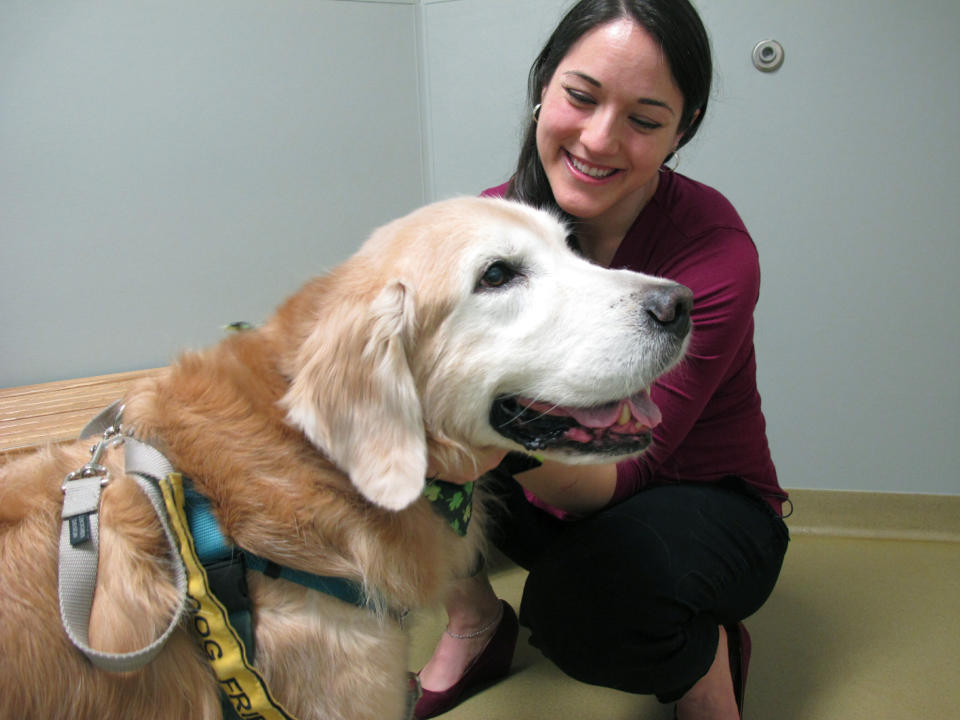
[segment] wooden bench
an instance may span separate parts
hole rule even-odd
[[[48,442],[63,442],[75,439],[86,424],[102,409],[121,397],[134,382],[149,375],[159,373],[159,368],[0,389],[0,456],[8,457]]]

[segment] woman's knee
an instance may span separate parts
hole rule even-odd
[[[671,547],[653,526],[613,516],[599,521],[587,523],[568,533],[551,548],[552,552],[531,567],[526,583],[521,610],[521,620],[531,628],[536,642],[556,656],[582,657],[595,647],[597,656],[610,656],[610,646],[619,644],[629,637],[637,644],[670,642],[691,621],[691,605],[676,594],[685,584],[682,575],[686,572],[673,555]]]
[[[521,622],[532,630],[530,642],[567,674],[580,681],[640,694],[661,694],[692,685],[710,666],[717,644],[717,624],[706,615],[694,616],[666,596],[653,591],[639,595],[605,583],[590,583],[588,576],[565,592],[535,570],[528,577],[521,608]]]
[[[771,551],[770,569],[755,567],[741,558],[742,537],[725,524],[738,503],[753,504],[753,499],[735,499],[730,509],[725,504],[729,499],[715,498],[697,488],[692,492],[654,492],[574,524],[530,570],[521,607],[521,621],[532,630],[531,642],[568,674],[584,681],[631,691],[664,694],[695,680],[708,668],[716,649],[718,624],[738,620],[753,611],[760,596],[766,597],[764,574],[776,577],[783,550]],[[745,514],[757,513],[755,505],[744,510]]]

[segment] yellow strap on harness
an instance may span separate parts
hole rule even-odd
[[[210,591],[207,574],[198,557],[186,518],[183,482],[180,473],[171,473],[162,480],[160,485],[174,534],[180,546],[180,550],[187,572],[187,588],[188,608],[191,612],[194,629],[223,692],[229,699],[237,715],[244,720],[296,720],[271,695],[262,676],[249,663],[243,643],[229,622],[227,610]]]

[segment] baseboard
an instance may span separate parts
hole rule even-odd
[[[897,540],[960,542],[960,495],[952,495],[796,489],[789,491],[794,511],[786,521],[793,535],[823,536]]]

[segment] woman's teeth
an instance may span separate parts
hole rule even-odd
[[[616,169],[603,169],[585,164],[572,155],[569,156],[571,163],[577,170],[591,177],[599,179],[608,177],[616,172]]]

